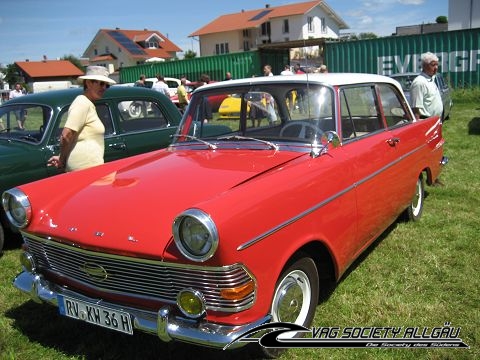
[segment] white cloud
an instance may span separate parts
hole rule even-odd
[[[422,5],[425,1],[426,0],[396,0],[402,5]]]

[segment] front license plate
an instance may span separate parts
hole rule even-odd
[[[58,301],[59,311],[61,315],[88,322],[89,323],[132,335],[133,332],[130,315],[128,313],[112,309],[102,306],[81,301],[64,296],[58,294]]]

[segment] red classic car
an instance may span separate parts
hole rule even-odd
[[[398,82],[387,77],[367,74],[308,74],[292,76],[263,77],[208,84],[196,90],[172,143],[168,148],[112,162],[93,168],[19,186],[3,193],[2,202],[10,221],[21,230],[25,244],[22,259],[23,270],[14,281],[14,286],[39,300],[57,306],[61,315],[131,334],[138,330],[155,334],[163,341],[174,340],[212,347],[232,349],[245,345],[249,341],[235,341],[262,325],[280,322],[306,327],[311,326],[323,283],[339,280],[351,263],[391,224],[403,215],[412,220],[419,220],[424,206],[424,185],[434,183],[447,159],[443,154],[442,124],[438,116],[416,122]],[[234,95],[241,99],[239,119],[224,120],[215,111],[211,120],[206,121],[203,113],[209,97]],[[276,355],[275,349],[252,344],[267,355]],[[265,101],[251,104],[252,94],[261,94]],[[288,332],[286,338],[298,336],[297,332]]]

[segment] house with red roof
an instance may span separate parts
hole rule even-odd
[[[198,37],[200,46],[200,56],[207,56],[253,50],[265,47],[281,46],[291,48],[298,47],[320,45],[327,39],[338,39],[340,35],[340,30],[348,29],[348,26],[325,1],[308,1],[273,7],[267,5],[263,8],[254,10],[242,10],[237,13],[222,15],[189,35],[191,37]]]
[[[42,85],[42,91],[51,90],[62,87],[62,88],[66,88],[77,85],[77,77],[85,73],[68,60],[48,60],[45,56],[42,61],[27,61],[15,62],[16,65],[24,82],[30,91],[35,91],[36,85]]]
[[[83,57],[88,58],[91,65],[100,65],[109,68],[111,72],[116,71],[122,67],[135,66],[150,61],[163,61],[177,57],[175,53],[183,51],[159,31],[146,29],[142,30],[124,30],[118,28],[114,29],[100,29],[95,36],[84,52]]]

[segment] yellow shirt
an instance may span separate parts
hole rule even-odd
[[[102,164],[104,163],[104,137],[105,129],[103,124],[99,118],[94,105],[85,95],[79,95],[72,103],[69,109],[68,116],[65,127],[78,132],[78,138],[68,158],[66,166],[66,171],[74,171]]]
[[[187,104],[188,100],[187,99],[187,93],[185,88],[182,84],[180,85],[179,85],[177,89],[177,93],[179,104]]]

